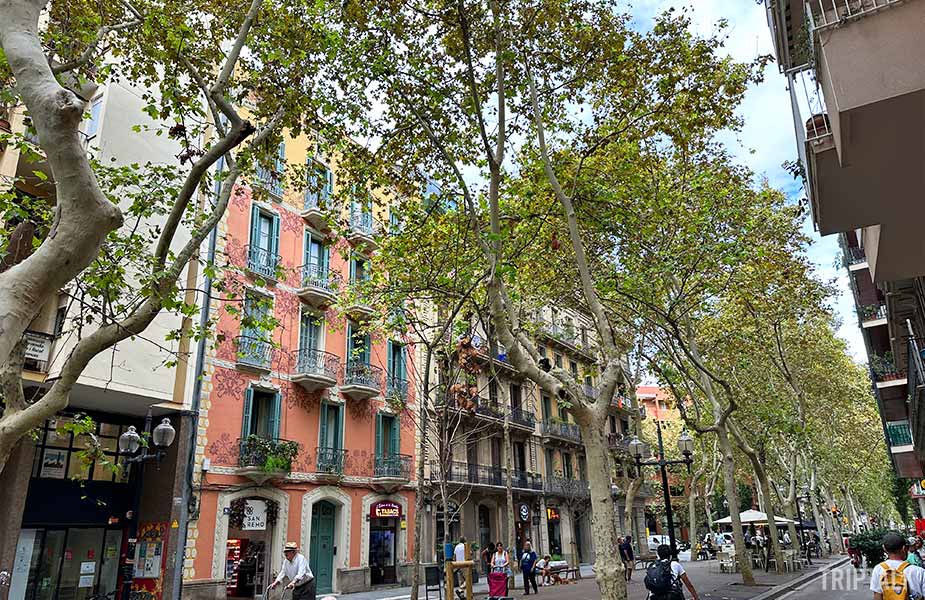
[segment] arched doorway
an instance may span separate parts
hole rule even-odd
[[[335,507],[331,502],[324,500],[314,504],[312,508],[310,545],[309,552],[311,569],[316,578],[317,593],[329,593],[333,591],[334,540],[335,530]]]

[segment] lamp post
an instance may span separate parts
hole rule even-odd
[[[682,464],[687,466],[690,474],[693,457],[694,441],[685,429],[678,440],[678,448],[684,458],[677,460],[666,460],[660,421],[656,420],[658,451],[657,457],[653,459],[644,459],[648,451],[648,446],[635,435],[628,445],[638,468],[645,466],[658,466],[660,470],[663,488],[663,492],[666,509],[666,515],[671,553],[673,559],[677,559],[677,549],[674,531],[674,521],[669,488],[667,466]]]
[[[130,426],[118,439],[119,453],[133,455],[122,460],[126,464],[138,464],[137,471],[132,475],[135,479],[134,493],[128,537],[130,541],[137,538],[138,528],[138,514],[141,498],[141,489],[143,466],[147,461],[156,461],[158,466],[166,455],[168,449],[172,444],[176,436],[176,431],[166,416],[152,431],[152,412],[149,406],[146,416],[143,434],[139,435],[134,426]],[[122,598],[130,598],[132,578],[126,568],[123,578]],[[134,569],[134,544],[130,544],[124,560],[126,566],[131,565]],[[148,444],[143,442],[150,439],[154,449],[150,452]]]

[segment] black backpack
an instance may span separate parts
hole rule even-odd
[[[679,579],[674,577],[671,568],[671,561],[665,560],[659,560],[648,568],[646,574],[644,581],[645,587],[650,593],[651,600],[683,600],[683,595]]]

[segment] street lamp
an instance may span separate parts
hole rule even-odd
[[[133,504],[131,512],[130,529],[129,535],[130,545],[125,557],[125,561],[133,560],[134,546],[138,528],[138,513],[141,500],[142,477],[143,467],[146,461],[156,461],[157,465],[166,457],[167,450],[175,440],[176,432],[169,419],[165,417],[152,431],[152,414],[150,406],[146,414],[143,436],[138,434],[134,426],[130,426],[118,439],[118,446],[120,453],[134,455],[123,459],[125,464],[138,464],[137,472],[133,473],[135,480]],[[123,597],[128,598],[130,594],[133,577],[127,576],[124,578]],[[153,452],[149,452],[148,446],[142,443],[144,438],[152,441],[154,448]]]
[[[682,464],[687,466],[690,474],[693,458],[694,441],[685,429],[678,440],[678,449],[685,458],[678,460],[666,460],[660,420],[656,420],[658,451],[657,459],[648,458],[651,454],[648,446],[635,435],[628,445],[637,466],[640,470],[644,466],[658,466],[661,474],[670,546],[672,558],[677,560],[677,549],[674,531],[674,521],[669,488],[667,466]]]

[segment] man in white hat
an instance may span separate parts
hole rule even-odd
[[[269,588],[274,589],[286,578],[290,579],[285,589],[293,589],[292,600],[315,600],[316,592],[315,579],[310,569],[308,561],[298,550],[298,545],[292,541],[285,543],[284,552],[284,559],[281,571]]]

